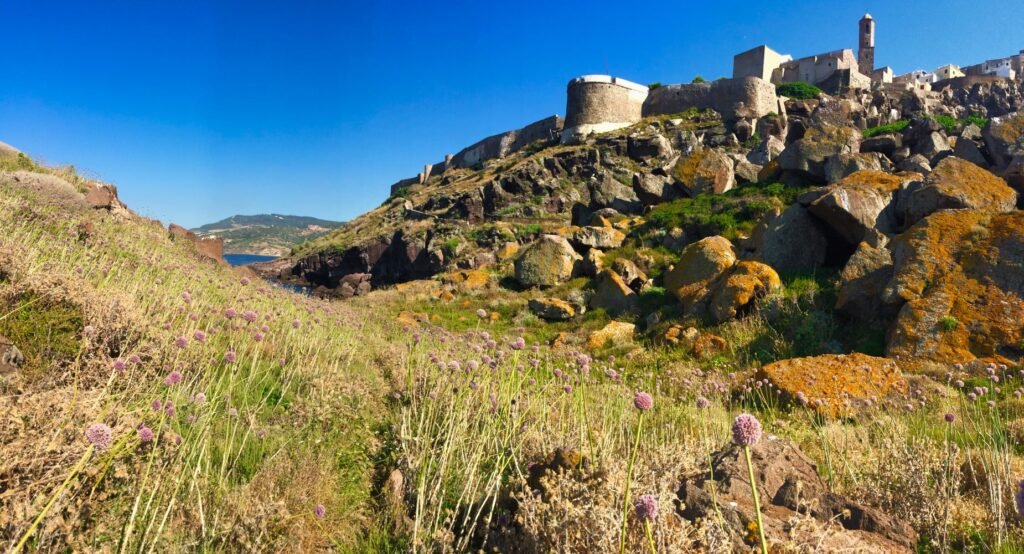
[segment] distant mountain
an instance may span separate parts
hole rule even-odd
[[[311,217],[271,214],[236,215],[214,223],[207,224],[192,230],[201,236],[214,236],[223,238],[225,242],[225,252],[229,254],[252,254],[276,256],[286,255],[295,246],[308,240],[321,237],[344,223],[324,220]]]

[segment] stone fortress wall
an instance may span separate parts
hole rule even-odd
[[[710,109],[717,111],[727,120],[735,120],[741,118],[757,119],[771,113],[784,113],[784,108],[778,98],[774,85],[757,77],[746,77],[735,79],[721,79],[713,82],[694,84],[681,84],[662,86],[651,91],[643,108],[643,117],[678,113],[693,108],[701,110]]]
[[[620,78],[604,75],[586,75],[570,81],[567,87],[566,121],[562,136],[562,143],[569,143],[593,133],[607,132],[634,124],[641,119],[644,102],[648,96],[648,87]]]

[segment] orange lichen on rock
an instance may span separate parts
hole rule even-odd
[[[823,415],[834,417],[850,417],[859,408],[863,408],[889,395],[906,393],[907,385],[896,360],[855,353],[846,355],[827,355],[783,360],[767,365],[757,372],[757,379],[766,379],[790,400],[803,404]]]
[[[1024,212],[994,214],[977,211],[947,211],[933,214],[896,239],[893,246],[895,274],[884,294],[889,302],[905,301],[890,332],[886,355],[896,357],[916,357],[949,363],[969,361],[979,357],[1020,358],[1024,327]]]

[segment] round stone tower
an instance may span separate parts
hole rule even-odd
[[[622,79],[605,75],[587,75],[571,80],[567,88],[567,101],[565,127],[562,136],[562,143],[575,143],[590,134],[610,131],[634,124],[641,119],[643,106],[648,94],[648,87]]]
[[[875,40],[875,21],[868,12],[860,19],[859,25],[858,69],[863,75],[871,76],[874,70],[875,60],[874,54]]]

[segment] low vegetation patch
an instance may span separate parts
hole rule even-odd
[[[822,94],[822,90],[816,86],[812,84],[804,82],[793,82],[791,83],[784,83],[776,86],[776,91],[778,95],[787,97],[792,99],[803,100],[808,100],[817,98]]]

